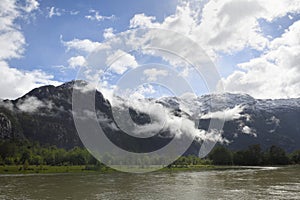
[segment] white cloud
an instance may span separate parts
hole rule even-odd
[[[255,137],[257,137],[257,133],[256,135],[255,131],[253,131],[249,126],[245,126],[242,128],[242,132],[246,134],[251,135]]]
[[[0,19],[0,72],[0,98],[7,98],[11,99],[19,97],[34,88],[46,84],[57,84],[57,82],[52,80],[53,76],[47,74],[39,70],[29,71],[21,71],[15,68],[10,67],[7,61],[13,58],[20,58],[24,52],[24,47],[26,43],[24,36],[19,26],[16,22],[17,19],[24,18],[28,13],[26,12],[31,12],[34,10],[38,9],[38,2],[33,0],[27,0],[23,6],[19,1],[9,0],[2,0],[0,3],[0,16],[2,16]]]
[[[0,77],[0,98],[4,98],[13,99],[21,96],[25,94],[30,90],[37,87],[44,85],[50,84],[52,85],[56,85],[60,84],[59,82],[51,80],[54,77],[51,75],[49,75],[39,70],[31,71],[21,71],[17,69],[9,67],[5,62],[0,62],[0,72],[1,70]]]
[[[219,0],[211,0],[206,3],[202,2],[203,3],[197,2],[200,6],[196,7],[188,1],[185,1],[177,6],[176,13],[165,18],[162,23],[155,22],[156,18],[152,16],[147,16],[144,14],[138,14],[134,16],[130,22],[130,27],[133,28],[137,27],[160,28],[179,32],[191,38],[204,48],[213,59],[219,51],[229,53],[237,52],[247,47],[259,50],[263,50],[269,44],[269,38],[264,36],[259,25],[259,19],[264,19],[268,21],[272,21],[279,17],[285,16],[290,13],[300,12],[300,4],[298,1],[288,0],[279,1],[271,4],[268,0],[253,0],[249,1],[231,0],[217,1]]]
[[[98,42],[94,42],[88,39],[82,39],[84,40],[76,39],[76,38],[70,41],[65,42],[65,41],[62,40],[62,36],[61,38],[61,41],[64,46],[66,46],[68,51],[72,49],[79,51],[82,51],[86,53],[90,53],[103,46],[103,44]]]
[[[62,14],[62,13],[59,8],[51,7],[49,7],[47,8],[49,13],[48,12],[48,17],[51,18],[54,16],[61,16]]]
[[[35,97],[27,97],[24,99],[19,101],[17,105],[17,107],[20,111],[25,112],[30,112],[28,113],[36,112],[41,108],[43,108],[52,109],[53,105],[52,106],[52,102],[44,102],[40,100]]]
[[[157,26],[159,25],[158,23],[154,24],[152,23],[157,19],[153,16],[147,16],[143,13],[141,14],[136,14],[130,21],[130,28],[135,28],[139,27],[143,28],[147,27],[146,28]]]
[[[14,107],[14,105],[10,102],[12,101],[6,101],[0,100],[0,106],[12,111],[13,111]]]
[[[46,18],[58,17],[65,15],[69,15],[74,16],[79,14],[80,12],[81,11],[74,10],[70,10],[59,8],[57,8],[53,6],[45,8],[47,9]]]
[[[247,93],[257,98],[282,98],[299,97],[300,95],[300,52],[300,21],[297,21],[280,37],[273,40],[268,47],[264,54],[257,58],[253,59],[248,62],[239,64],[239,67],[244,71],[237,70],[227,78],[222,80],[226,91],[234,92],[242,92]]]
[[[242,117],[246,117],[245,115],[241,114],[244,110],[244,107],[240,105],[238,105],[233,108],[229,108],[222,111],[212,112],[206,114],[202,116],[201,115],[201,119],[209,119],[213,118],[214,119],[219,119],[227,121],[231,121],[233,120],[240,119]]]
[[[81,11],[70,11],[70,15],[78,15],[80,12]]]
[[[148,69],[144,70],[144,75],[148,76],[147,77],[147,80],[150,81],[156,81],[159,76],[162,76],[163,77],[168,75],[168,71],[164,70],[159,70],[155,68],[150,68],[152,69]]]
[[[78,56],[74,57],[71,57],[68,61],[69,66],[72,68],[81,67],[86,65],[86,61],[84,57],[82,56]]]
[[[29,13],[33,11],[38,9],[39,5],[39,2],[36,0],[26,0],[26,4],[24,8],[25,11]]]
[[[112,28],[106,28],[108,29],[104,29],[103,36],[105,39],[110,39],[114,37],[115,36],[114,33],[114,29]]]
[[[4,60],[14,58],[18,58],[23,54],[24,50],[25,39],[17,24],[15,24],[15,20],[21,16],[21,11],[18,10],[16,1],[8,0],[7,0],[0,1],[0,50],[0,60]]]
[[[124,116],[122,115],[123,111],[117,113],[120,115],[115,116],[116,122],[119,127],[126,127],[126,130],[138,136],[147,137],[156,134],[161,131],[169,131],[172,137],[180,138],[186,136],[200,141],[205,140],[220,142],[226,142],[226,139],[222,138],[221,134],[217,134],[216,131],[207,132],[196,127],[196,123],[187,116],[185,115],[180,116],[176,116],[172,109],[166,108],[162,104],[155,102],[155,100],[144,99],[134,98],[130,98],[129,102],[124,101],[123,99],[118,98],[113,101],[113,107],[118,107],[118,109],[125,109],[126,111],[123,113],[129,113],[126,108],[130,107],[138,112],[143,113],[147,113],[151,119],[151,123],[143,125],[132,124],[130,120],[124,120]]]
[[[98,11],[95,10],[91,10],[89,11],[90,15],[86,15],[85,18],[91,20],[101,21],[108,20],[114,20],[116,17],[113,15],[110,16],[106,16],[100,15]]]
[[[134,56],[121,50],[118,50],[113,54],[107,57],[106,63],[107,67],[108,65],[112,71],[118,74],[122,74],[126,71],[131,68],[134,68],[138,66],[138,64],[136,61]]]
[[[64,44],[70,49],[76,49],[90,53],[92,52],[98,55],[86,60],[93,65],[90,66],[101,66],[105,67],[100,60],[105,60],[115,52],[119,50],[125,51],[139,48],[145,46],[155,31],[151,31],[140,38],[133,28],[156,28],[178,32],[186,36],[199,44],[213,60],[217,60],[219,53],[233,54],[241,51],[247,48],[253,49],[263,52],[260,57],[239,65],[243,69],[234,72],[227,78],[223,80],[226,90],[232,92],[237,92],[248,93],[254,97],[263,98],[299,97],[299,79],[300,79],[298,62],[299,56],[299,33],[296,27],[299,25],[294,25],[280,38],[273,40],[269,37],[264,35],[260,26],[260,20],[264,20],[272,22],[281,17],[291,14],[300,12],[300,1],[288,0],[277,1],[270,4],[270,0],[226,0],[222,1],[215,0],[203,1],[197,6],[188,1],[182,1],[177,7],[176,12],[172,15],[166,17],[162,22],[158,22],[154,16],[148,16],[143,13],[137,14],[130,20],[130,30],[119,34],[128,36],[119,38],[115,37],[112,29],[106,29],[103,35],[107,40],[103,43],[75,39]],[[156,42],[166,49],[172,49],[175,51],[179,49],[186,49],[185,58],[192,58],[198,61],[200,56],[196,56],[192,46],[186,44],[173,42],[177,39],[170,37],[170,34],[160,34],[156,35]],[[172,55],[160,52],[158,56],[162,57],[164,61],[168,62],[173,66],[179,67],[185,66],[186,63]],[[113,67],[115,72],[120,73],[126,71],[128,68],[121,63]],[[182,74],[188,77],[190,74],[187,68],[183,68]],[[87,18],[98,20],[93,15]],[[91,13],[98,15],[96,11],[92,10]],[[99,48],[105,49],[106,52],[101,52]],[[151,55],[151,49],[149,52],[143,52]],[[128,60],[134,59],[128,55]],[[99,20],[103,20],[98,13]],[[157,56],[153,51],[152,56]]]

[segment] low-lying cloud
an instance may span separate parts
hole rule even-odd
[[[230,121],[239,119],[243,117],[247,117],[248,118],[249,116],[245,114],[240,114],[244,111],[244,107],[240,105],[238,105],[233,108],[228,108],[222,111],[210,112],[202,116],[201,115],[201,119],[212,119],[210,118],[219,119],[224,119],[226,121]]]
[[[33,96],[20,100],[19,101],[16,106],[17,106],[18,109],[23,112],[33,113],[38,111],[41,108],[45,108],[51,110],[53,107],[53,103],[49,101],[45,102],[40,100],[35,97],[31,97]]]

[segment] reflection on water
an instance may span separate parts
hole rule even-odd
[[[300,199],[300,166],[296,167],[268,168],[264,168],[237,170],[211,171],[191,172],[178,172],[174,173],[164,172],[160,172],[145,174],[128,174],[122,173],[100,174],[96,173],[76,174],[27,175],[0,175],[0,199],[102,199],[123,199],[121,200],[160,199],[166,200],[169,199],[214,199]]]

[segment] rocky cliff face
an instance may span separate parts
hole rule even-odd
[[[3,138],[11,138],[13,136],[12,131],[12,126],[11,122],[4,114],[0,113],[0,137]]]
[[[248,95],[232,94],[223,94],[221,95],[207,95],[195,98],[188,98],[182,99],[169,97],[158,100],[161,104],[174,110],[177,116],[184,114],[199,118],[199,128],[203,129],[207,129],[211,118],[216,118],[225,117],[225,123],[223,137],[229,141],[229,147],[233,149],[243,149],[252,144],[260,144],[264,149],[274,144],[282,147],[289,152],[300,148],[300,99],[268,100],[257,100]],[[0,138],[4,139],[13,138],[26,138],[34,141],[38,141],[42,144],[51,144],[68,149],[77,146],[82,146],[74,125],[72,109],[72,94],[74,82],[69,82],[57,87],[51,86],[44,86],[33,90],[24,96],[13,101],[5,101],[0,104]],[[141,141],[125,135],[118,127],[106,126],[107,135],[113,141],[124,148],[135,148],[135,151],[150,151],[163,145],[169,142],[168,132],[161,132],[157,136],[147,140]],[[100,113],[104,113],[113,123],[112,111],[110,104],[99,91],[95,95],[96,101],[96,110]],[[131,109],[130,113],[134,121],[138,124],[145,124],[151,121],[145,113],[140,113]],[[195,141],[188,151],[188,153],[196,154],[201,143]],[[183,106],[188,107],[188,111],[183,110]]]

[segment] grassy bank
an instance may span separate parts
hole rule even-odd
[[[0,174],[23,174],[42,173],[68,173],[87,172],[91,172],[94,170],[88,170],[87,171],[86,166],[53,166],[43,165],[39,166],[33,165],[28,166],[25,170],[22,166],[14,165],[9,165],[5,166],[0,166]]]
[[[9,165],[5,166],[0,166],[0,174],[36,174],[41,173],[39,174],[62,173],[110,173],[119,172],[116,170],[108,167],[102,166],[103,167],[89,165],[89,166],[80,165],[72,166],[59,166],[39,165],[41,166],[32,165],[28,166],[25,170],[21,165]],[[178,165],[176,166],[160,168],[157,172],[183,172],[188,171],[195,172],[199,171],[218,170],[218,171],[225,170],[235,170],[256,169],[264,168],[271,167],[269,168],[278,167],[300,167],[300,165],[296,165],[274,166],[234,166],[222,165],[224,166],[216,165]],[[121,171],[134,172],[143,172],[143,169],[146,173],[148,168],[131,167],[127,167],[126,169],[124,165],[123,171],[120,167]]]
[[[117,171],[113,169],[108,167],[104,167],[98,168],[95,166],[85,166],[81,165],[75,166],[56,166],[42,165],[38,166],[34,165],[30,165],[25,170],[22,165],[8,165],[4,166],[0,166],[0,174],[32,174],[39,173],[43,174],[50,173],[88,173],[92,172],[105,173],[110,173],[115,171]],[[193,165],[191,166],[175,166],[170,168],[166,167],[159,170],[160,171],[170,172],[185,171],[189,171],[208,170],[222,168],[217,166],[209,165]],[[132,171],[135,171],[134,168],[131,168]]]

